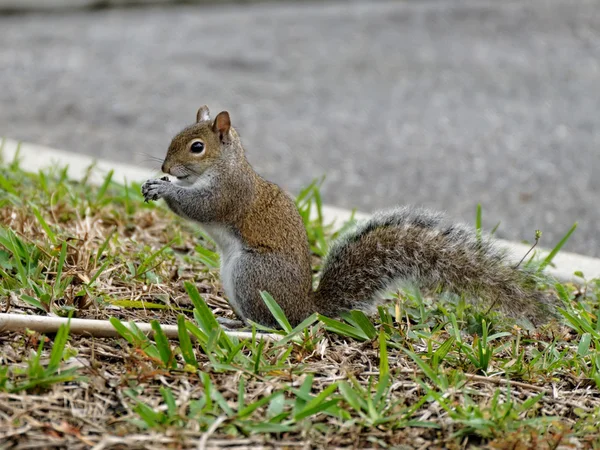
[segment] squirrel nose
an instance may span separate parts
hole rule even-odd
[[[162,165],[161,168],[162,172],[165,173],[169,173],[170,168],[165,161]]]

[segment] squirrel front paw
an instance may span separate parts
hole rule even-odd
[[[146,203],[150,200],[157,200],[164,197],[167,191],[172,187],[168,178],[164,177],[160,179],[151,180],[147,180],[142,186],[142,193]]]

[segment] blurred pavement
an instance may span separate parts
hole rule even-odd
[[[576,220],[581,225],[567,246],[568,250],[600,257],[600,43],[600,1],[565,2],[561,0],[502,1],[493,0],[421,1],[400,2],[294,3],[220,7],[176,6],[66,13],[0,16],[0,135],[125,162],[156,167],[143,153],[162,158],[171,136],[194,119],[197,107],[207,102],[213,114],[228,108],[246,146],[249,159],[260,173],[294,192],[325,173],[324,201],[365,211],[410,202],[444,210],[452,217],[473,223],[476,204],[482,202],[485,227],[491,228],[500,220],[499,236],[514,240],[533,239],[535,229],[543,230],[542,246],[552,247]]]

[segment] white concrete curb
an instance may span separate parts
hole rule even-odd
[[[72,10],[79,10],[101,8],[110,8],[159,5],[190,5],[190,4],[215,6],[214,5],[234,4],[237,0],[188,0],[184,1],[180,0],[0,0],[0,12],[60,12]]]
[[[158,173],[150,169],[93,158],[86,155],[77,154],[28,143],[22,143],[9,139],[3,139],[2,152],[3,161],[9,162],[14,159],[18,151],[22,167],[34,172],[54,164],[68,165],[68,174],[73,179],[81,179],[89,166],[95,163],[96,167],[90,178],[90,182],[98,184],[102,182],[109,171],[114,170],[113,179],[117,182],[129,181],[142,182],[150,178],[156,177]],[[580,278],[574,276],[574,271],[581,271],[589,279],[600,278],[600,259],[567,252],[560,252],[553,260],[553,266],[546,270],[561,281],[567,281],[582,282]],[[323,209],[324,221],[340,226],[351,217],[351,211],[325,205]],[[498,240],[500,244],[508,248],[510,255],[517,262],[526,254],[530,247],[520,243]],[[370,215],[356,212],[355,219],[366,219]],[[545,249],[535,249],[538,255],[545,256],[549,251]]]
[[[178,3],[178,0],[86,0],[0,0],[0,10],[9,11],[57,11],[71,9],[81,9],[99,7],[112,7],[140,5],[148,5],[166,3]]]

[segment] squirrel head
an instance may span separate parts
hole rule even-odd
[[[238,135],[231,125],[230,117],[227,111],[220,112],[212,121],[208,107],[204,105],[198,110],[195,123],[178,133],[172,140],[162,166],[162,171],[175,177],[180,181],[191,185],[208,169],[216,165],[232,152],[243,151]]]

